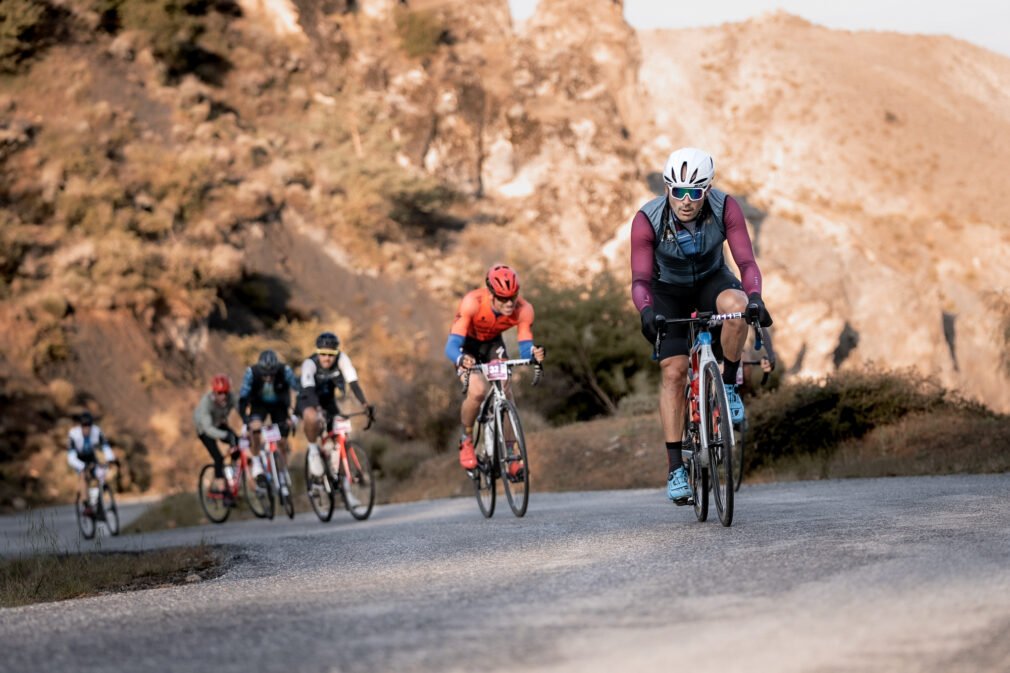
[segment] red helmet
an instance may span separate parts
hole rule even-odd
[[[512,268],[506,265],[496,264],[489,269],[486,276],[486,284],[489,290],[498,297],[509,298],[515,297],[519,291],[519,283],[517,274]]]
[[[226,393],[230,391],[231,385],[229,377],[223,374],[217,374],[212,379],[212,391],[216,393]]]

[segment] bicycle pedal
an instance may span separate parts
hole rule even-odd
[[[681,498],[678,498],[672,501],[675,505],[680,506],[693,505],[694,501],[692,497],[685,497]]]

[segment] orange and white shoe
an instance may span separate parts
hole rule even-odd
[[[525,466],[521,461],[517,460],[509,463],[507,470],[509,480],[514,483],[517,482],[522,481],[525,475]]]
[[[477,461],[474,447],[471,435],[464,435],[460,441],[460,449],[459,458],[460,464],[464,469],[469,470],[473,469],[477,467]]]

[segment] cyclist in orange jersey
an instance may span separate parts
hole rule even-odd
[[[445,348],[445,354],[456,367],[460,378],[469,367],[496,359],[507,359],[502,332],[517,326],[520,358],[532,358],[541,363],[545,354],[544,348],[533,345],[533,331],[534,309],[530,303],[519,296],[519,281],[516,272],[509,266],[497,264],[488,269],[485,279],[485,287],[470,291],[462,299],[452,324]],[[474,469],[477,464],[472,437],[473,427],[488,386],[484,378],[471,376],[466,397],[461,406],[462,436],[460,440],[460,464],[465,469]]]

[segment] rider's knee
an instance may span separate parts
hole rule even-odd
[[[683,387],[686,381],[688,361],[686,356],[684,357],[674,357],[664,360],[661,365],[662,383],[663,387]]]
[[[746,295],[742,290],[732,289],[722,291],[717,300],[717,307],[719,312],[726,313],[742,312],[746,310],[748,300]],[[724,327],[728,324],[732,323],[724,323]]]

